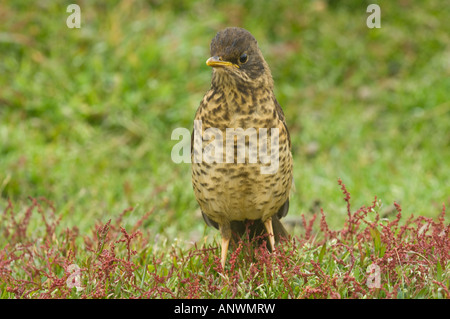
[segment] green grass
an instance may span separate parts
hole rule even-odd
[[[443,205],[450,206],[450,53],[449,10],[442,1],[433,0],[417,4],[407,0],[397,3],[381,1],[381,29],[368,29],[365,23],[367,2],[355,1],[230,1],[196,2],[155,1],[146,3],[137,1],[79,1],[82,17],[80,29],[68,29],[66,8],[71,2],[40,1],[36,3],[21,1],[0,3],[0,90],[0,211],[6,211],[10,198],[19,217],[25,214],[32,198],[45,197],[53,203],[61,231],[78,226],[79,264],[90,254],[83,255],[84,237],[91,235],[96,226],[118,218],[123,210],[134,207],[119,224],[129,231],[148,211],[153,213],[141,223],[140,229],[152,244],[138,246],[144,250],[156,244],[158,253],[171,249],[171,245],[187,250],[196,242],[214,246],[218,233],[204,225],[191,186],[189,164],[174,164],[170,157],[172,147],[178,142],[170,139],[172,130],[178,127],[191,128],[195,111],[209,86],[211,71],[204,63],[209,56],[209,42],[218,30],[233,25],[245,27],[254,34],[273,73],[276,95],[285,112],[293,146],[295,189],[292,193],[287,225],[293,235],[304,236],[301,215],[309,219],[323,207],[330,229],[343,229],[347,214],[337,182],[341,177],[352,196],[353,207],[365,206],[376,195],[381,202],[379,212],[382,217],[395,219],[394,201],[401,204],[403,216],[423,216],[437,219]],[[32,214],[26,235],[37,240],[45,226],[36,214]],[[139,273],[143,275],[153,253],[140,250]],[[276,296],[281,285],[274,283],[270,297]],[[438,297],[436,292],[426,292],[423,297]],[[6,248],[7,240],[2,237],[0,248]],[[214,296],[231,297],[228,292]],[[306,253],[299,248],[297,258]],[[13,296],[3,290],[2,297]],[[444,274],[447,265],[440,265]],[[320,231],[315,223],[314,232]]]

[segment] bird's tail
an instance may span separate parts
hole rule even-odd
[[[231,224],[232,240],[236,243],[242,238],[248,234],[250,241],[257,239],[258,241],[258,245],[265,241],[268,249],[271,250],[271,246],[269,240],[268,234],[262,220],[247,220],[243,221],[232,221]],[[273,215],[272,218],[272,225],[275,239],[275,243],[279,243],[282,238],[288,238],[289,234],[279,219],[277,215]]]

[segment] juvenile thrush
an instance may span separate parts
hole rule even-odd
[[[206,223],[220,230],[222,239],[221,264],[224,269],[230,239],[238,238],[247,230],[250,223],[250,236],[255,237],[267,232],[271,251],[275,250],[275,243],[288,235],[279,219],[287,214],[289,206],[289,194],[292,181],[292,166],[291,143],[283,112],[274,95],[272,75],[255,39],[250,32],[241,28],[231,27],[218,32],[211,42],[210,49],[211,56],[205,63],[213,69],[210,91],[205,94],[196,113],[192,138],[192,180],[194,192]],[[264,157],[263,151],[271,152],[269,157]],[[232,146],[229,154],[226,144]],[[210,154],[209,160],[201,155]],[[273,170],[263,171],[271,165]],[[255,162],[255,150],[258,156]],[[234,135],[226,133],[231,130]],[[255,136],[258,140],[255,146]],[[253,223],[246,222],[253,219]]]

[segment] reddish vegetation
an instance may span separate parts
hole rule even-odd
[[[91,235],[81,235],[76,227],[60,231],[55,207],[46,199],[31,199],[31,204],[20,217],[10,200],[1,217],[0,230],[4,239],[0,252],[0,289],[3,297],[30,298],[364,298],[410,298],[414,297],[433,298],[449,298],[449,276],[450,226],[445,223],[445,205],[437,221],[424,217],[411,217],[401,223],[401,207],[395,202],[396,216],[391,222],[379,217],[376,197],[371,205],[352,212],[349,193],[340,179],[339,181],[347,206],[347,221],[341,230],[330,230],[323,211],[316,227],[316,214],[309,219],[303,217],[304,234],[281,243],[273,254],[246,237],[234,246],[225,270],[221,268],[216,244],[186,249],[172,247],[165,249],[153,249],[150,234],[143,232],[142,223],[151,217],[151,211],[144,215],[129,232],[121,227],[122,219],[132,208],[125,210],[116,221],[97,225]],[[380,286],[370,288],[367,281],[376,274],[367,271],[370,265],[379,267]],[[28,228],[33,217],[40,217],[39,227],[34,227],[32,233]]]

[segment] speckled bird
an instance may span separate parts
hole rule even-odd
[[[195,115],[194,132],[198,131],[199,145],[194,147],[194,133],[192,137],[192,180],[194,192],[206,223],[220,230],[222,239],[221,248],[221,264],[224,269],[230,240],[239,238],[248,229],[252,238],[265,232],[268,234],[269,248],[272,252],[280,238],[289,235],[279,220],[288,213],[293,168],[290,138],[283,111],[276,99],[273,90],[274,86],[270,69],[263,56],[256,40],[248,30],[231,26],[217,33],[210,45],[210,57],[206,62],[213,70],[210,90],[205,94]],[[237,155],[243,145],[238,143],[238,139],[244,134],[246,149],[252,139],[250,128],[255,128],[256,136],[261,138],[262,128],[267,130],[266,144],[272,159],[277,155],[279,164],[275,171],[268,174],[262,172],[261,168],[270,165],[259,157],[257,162],[249,160],[250,150],[246,153],[244,162],[238,160]],[[223,151],[216,161],[194,160],[195,156],[203,155],[208,147],[217,137],[206,136],[205,130],[212,128],[223,135]],[[236,134],[231,142],[234,147],[234,161],[228,161],[225,144],[227,129],[233,129]],[[278,145],[270,143],[276,138],[271,129],[278,129]],[[261,143],[256,150],[261,151]],[[240,127],[244,132],[238,133]],[[247,223],[250,219],[255,222]]]

